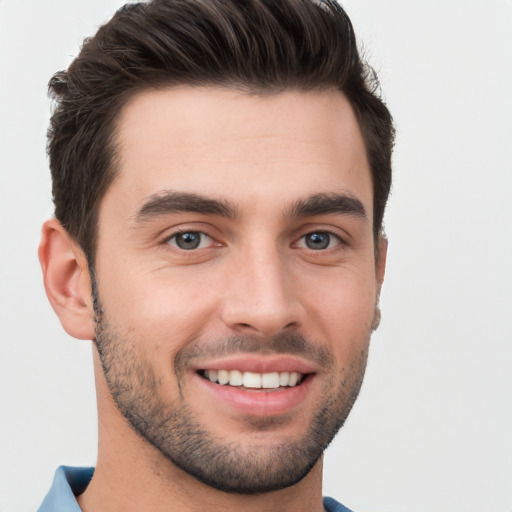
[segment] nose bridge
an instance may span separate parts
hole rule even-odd
[[[249,243],[238,253],[231,276],[230,291],[225,299],[224,310],[224,321],[231,329],[266,336],[271,336],[288,329],[297,328],[302,322],[303,312],[301,303],[295,292],[289,269],[283,256],[276,243],[271,240],[266,240],[262,237],[257,243]]]

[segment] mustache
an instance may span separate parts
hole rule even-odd
[[[325,368],[331,366],[334,362],[334,358],[327,348],[312,342],[302,335],[297,333],[282,333],[273,337],[265,338],[254,336],[232,336],[225,338],[204,340],[199,338],[189,343],[178,352],[175,359],[175,369],[179,370],[188,367],[190,361],[198,357],[215,358],[238,354],[254,354],[258,355],[285,354],[300,356],[313,362]]]

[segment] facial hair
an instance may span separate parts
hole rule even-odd
[[[365,371],[370,333],[362,343],[359,355],[346,367],[337,367],[335,359],[327,349],[311,342],[299,334],[284,334],[266,339],[246,336],[212,340],[193,339],[177,353],[174,362],[174,370],[179,390],[178,397],[171,401],[162,390],[164,376],[158,375],[145,350],[143,342],[120,330],[104,313],[93,280],[93,301],[96,327],[95,342],[107,384],[114,401],[132,429],[173,464],[202,483],[221,491],[245,495],[265,493],[289,487],[300,481],[310,472],[345,421],[358,395]],[[256,442],[243,444],[230,440],[229,431],[223,439],[208,431],[191,409],[183,388],[189,362],[199,356],[221,356],[234,353],[247,354],[267,354],[284,353],[306,357],[318,364],[326,376],[319,402],[306,431],[300,438],[292,438],[264,446]],[[247,415],[243,420],[248,431],[270,431],[286,421],[303,421],[284,416],[262,418]]]

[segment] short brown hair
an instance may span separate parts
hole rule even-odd
[[[307,91],[334,88],[345,94],[354,110],[362,132],[372,174],[374,193],[374,211],[373,226],[375,238],[380,235],[384,211],[391,185],[391,156],[394,139],[394,129],[390,113],[377,93],[378,85],[375,74],[360,58],[352,25],[344,10],[334,0],[154,0],[147,3],[126,4],[91,38],[85,40],[80,53],[67,70],[56,73],[49,82],[49,90],[55,104],[48,135],[48,146],[56,217],[83,249],[92,266],[94,262],[99,204],[117,172],[115,144],[115,122],[120,111],[130,97],[143,90],[181,85],[205,85],[233,87],[255,93],[276,93],[288,89]]]

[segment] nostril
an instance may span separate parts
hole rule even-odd
[[[300,328],[305,318],[305,311],[302,305],[296,300],[280,304],[273,300],[263,301],[249,300],[245,295],[242,297],[236,296],[227,301],[222,311],[222,321],[232,330],[236,332],[268,337],[284,332],[291,332]]]
[[[236,324],[235,329],[240,332],[253,333],[257,333],[259,332],[258,328],[257,328],[249,323],[245,323],[241,322]]]

